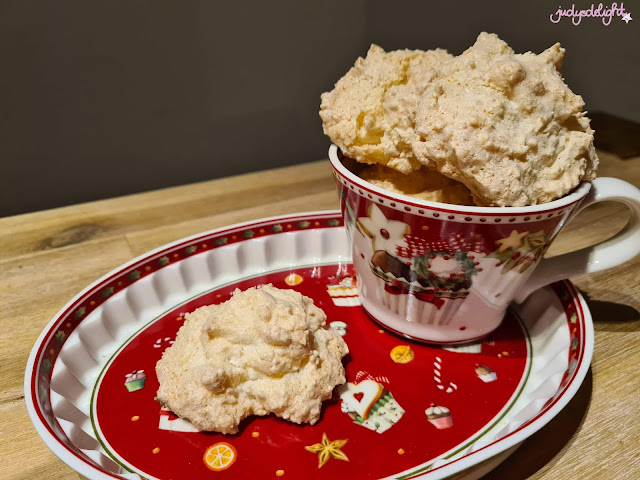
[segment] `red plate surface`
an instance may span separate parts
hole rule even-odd
[[[170,341],[182,322],[176,318],[199,305],[223,301],[233,285],[192,299],[190,304],[173,308],[133,338],[148,354],[127,359],[129,345],[113,357],[114,366],[108,368],[91,411],[94,420],[96,403],[103,403],[102,389],[114,389],[103,397],[113,409],[108,420],[100,413],[96,416],[107,437],[100,439],[116,458],[133,469],[143,469],[162,478],[208,478],[212,475],[245,477],[244,462],[254,463],[254,474],[297,476],[376,477],[410,468],[408,476],[423,472],[430,478],[441,478],[458,473],[515,446],[550,421],[574,395],[587,372],[593,349],[593,329],[585,302],[568,281],[556,283],[546,292],[535,293],[527,303],[543,300],[557,320],[555,329],[566,330],[569,342],[563,345],[568,363],[556,392],[540,408],[519,420],[521,410],[513,409],[481,441],[476,443],[478,428],[499,420],[526,369],[524,348],[529,348],[516,319],[510,312],[500,330],[482,346],[482,352],[469,355],[413,344],[414,360],[400,365],[389,359],[390,349],[409,342],[390,333],[379,334],[379,328],[356,307],[337,307],[327,292],[326,283],[336,284],[334,276],[349,274],[335,266],[318,266],[317,271],[294,268],[305,280],[295,288],[310,296],[327,311],[329,322],[340,320],[348,324],[346,338],[352,353],[346,365],[349,382],[363,381],[362,371],[383,383],[407,413],[382,435],[353,423],[348,415],[341,412],[338,398],[326,404],[323,416],[318,425],[300,427],[272,418],[248,420],[237,436],[180,432],[159,429],[159,405],[152,400],[157,387],[153,368],[163,349],[162,341]],[[310,230],[314,239],[327,229],[343,229],[340,212],[330,211],[278,217],[230,226],[177,241],[141,256],[107,274],[79,293],[49,322],[32,349],[25,375],[25,400],[32,422],[48,448],[88,479],[137,478],[109,464],[92,438],[76,434],[87,425],[84,402],[79,409],[61,399],[60,393],[88,402],[89,398],[74,389],[79,385],[54,372],[64,373],[63,353],[71,360],[76,358],[77,332],[94,317],[97,310],[148,277],[192,257],[232,245],[266,237]],[[237,459],[227,471],[213,472],[205,467],[202,457],[203,449],[222,441],[237,447]],[[333,457],[318,471],[318,455],[303,448],[320,443],[323,432],[331,442],[348,440],[340,449],[349,459],[349,463]],[[451,409],[451,428],[447,420],[429,422],[423,411],[433,402]],[[241,284],[248,286],[271,281],[280,287],[290,270],[264,278],[254,277]],[[484,381],[474,373],[475,363],[491,368],[497,379],[485,373]],[[534,307],[524,319],[527,324],[535,322],[540,310]],[[127,377],[146,376],[136,382],[145,386],[124,386]],[[551,361],[542,351],[534,350],[533,361]],[[429,461],[441,451],[447,451],[427,473]],[[181,423],[163,415],[164,426]],[[86,387],[89,394],[94,383],[90,379]],[[532,400],[524,393],[519,399]],[[493,392],[502,399],[495,402]]]
[[[377,478],[410,470],[411,474],[424,469],[431,459],[468,445],[497,421],[513,402],[527,372],[528,345],[519,321],[510,313],[499,329],[482,343],[482,353],[469,355],[408,341],[380,328],[357,306],[337,306],[328,292],[328,285],[352,274],[350,265],[336,264],[273,273],[240,281],[204,294],[170,311],[140,331],[108,364],[94,394],[93,420],[97,435],[109,453],[126,468],[146,476],[161,478],[207,478],[213,474],[202,459],[210,445],[225,442],[234,447],[236,454],[233,462],[227,469],[215,472],[217,478],[249,478],[280,473],[289,478]],[[154,399],[158,384],[155,374],[155,364],[183,324],[184,315],[200,306],[226,301],[236,288],[243,289],[270,282],[279,288],[293,288],[312,298],[327,315],[327,323],[341,321],[347,323],[345,339],[351,352],[345,359],[347,381],[354,383],[371,377],[389,391],[405,413],[382,434],[357,424],[341,408],[338,396],[325,403],[320,421],[314,425],[296,425],[272,416],[245,420],[238,435],[173,431],[159,428],[161,405]],[[319,454],[304,449],[322,442],[323,433],[331,441],[348,440],[340,449],[348,461],[333,456],[319,469]],[[451,421],[430,422],[424,411],[433,404],[449,408]],[[414,358],[406,363],[397,363],[390,354],[397,346],[410,346]],[[141,370],[146,378],[130,390],[125,384],[126,376]],[[300,276],[303,282],[290,287],[284,279],[293,272]],[[164,427],[176,422],[164,411]],[[404,349],[399,349],[403,361],[411,357]]]

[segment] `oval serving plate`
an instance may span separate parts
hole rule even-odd
[[[442,348],[414,343],[385,330],[369,319],[358,304],[357,284],[339,211],[329,211],[270,218],[227,227],[180,240],[137,258],[101,278],[72,299],[47,325],[32,350],[25,376],[25,397],[30,416],[40,436],[56,455],[81,474],[91,479],[186,478],[272,476],[320,478],[330,475],[339,478],[443,478],[456,474],[472,479],[498,464],[526,438],[550,421],[574,395],[588,370],[593,348],[593,332],[590,315],[583,299],[569,282],[560,282],[537,292],[524,303],[511,308],[501,327],[483,342],[460,347]],[[174,339],[187,314],[199,306],[226,301],[236,288],[244,289],[267,283],[300,291],[326,312],[329,326],[341,332],[351,351],[345,362],[348,387],[324,404],[321,420],[314,425],[295,425],[272,416],[244,420],[237,435],[197,432],[187,420],[180,419],[156,401],[155,363]]]

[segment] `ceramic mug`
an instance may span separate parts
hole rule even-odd
[[[425,201],[381,189],[361,179],[344,165],[338,147],[331,145],[329,156],[340,195],[342,212],[351,245],[360,301],[370,316],[390,330],[407,337],[437,344],[465,343],[484,337],[498,327],[511,300],[521,302],[533,291],[549,283],[581,273],[590,273],[620,265],[640,253],[640,190],[628,183],[615,178],[598,178],[590,183],[582,183],[576,190],[562,198],[545,204],[525,207],[484,207],[455,205]],[[564,225],[584,207],[604,200],[621,202],[631,209],[631,217],[626,227],[612,238],[592,247],[548,259],[543,258],[545,252]]]

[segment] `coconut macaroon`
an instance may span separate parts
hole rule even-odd
[[[566,195],[581,182],[594,180],[598,162],[593,143],[593,132],[583,110],[584,103],[581,97],[571,92],[559,72],[565,52],[558,43],[538,55],[531,53],[517,54],[494,34],[481,33],[473,46],[456,58],[441,50],[423,52],[406,50],[386,52],[373,44],[365,59],[358,59],[355,65],[336,85],[333,91],[323,94],[320,112],[325,132],[346,156],[363,163],[384,165],[406,174],[425,168],[436,171],[463,184],[472,192],[475,203],[484,206],[521,206],[545,203]]]
[[[421,168],[421,163],[415,158],[411,146],[415,138],[414,117],[423,91],[433,78],[433,68],[453,57],[441,49],[431,51],[405,50],[387,52],[372,44],[365,59],[359,58],[347,74],[336,83],[333,91],[322,94],[320,113],[325,134],[349,157],[364,163],[385,165],[405,173]]]
[[[443,174],[464,183],[472,192],[478,204],[492,206],[521,206],[545,203],[564,196],[582,181],[594,179],[598,161],[593,144],[593,132],[583,111],[584,103],[581,97],[571,92],[559,72],[565,52],[558,43],[538,55],[533,53],[517,54],[494,34],[481,33],[475,44],[459,56],[442,65],[435,80],[424,90],[415,119],[417,139],[413,146],[416,157],[424,164],[434,167]]]
[[[339,333],[326,328],[326,315],[310,299],[295,291],[278,289],[270,285],[244,290],[236,290],[229,301],[219,305],[204,306],[187,315],[174,344],[166,350],[155,367],[160,386],[157,394],[158,400],[180,417],[188,419],[198,430],[237,433],[240,421],[248,416],[273,414],[296,423],[314,423],[319,419],[322,402],[331,397],[334,387],[346,382],[342,360],[349,350]]]
[[[438,172],[424,167],[409,174],[405,174],[393,169],[380,165],[370,165],[359,172],[359,177],[368,182],[382,189],[424,200],[451,204],[466,205],[474,205],[471,193],[468,188],[461,183],[444,176]]]

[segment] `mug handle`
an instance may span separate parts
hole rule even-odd
[[[615,178],[604,177],[592,180],[591,189],[569,220],[573,219],[583,208],[595,203],[605,201],[616,201],[625,204],[632,213],[626,226],[619,232],[611,238],[598,244],[549,259],[542,259],[540,263],[515,297],[516,302],[521,303],[534,291],[550,283],[584,273],[593,273],[620,265],[634,258],[640,251],[640,190],[634,186],[622,180]]]

